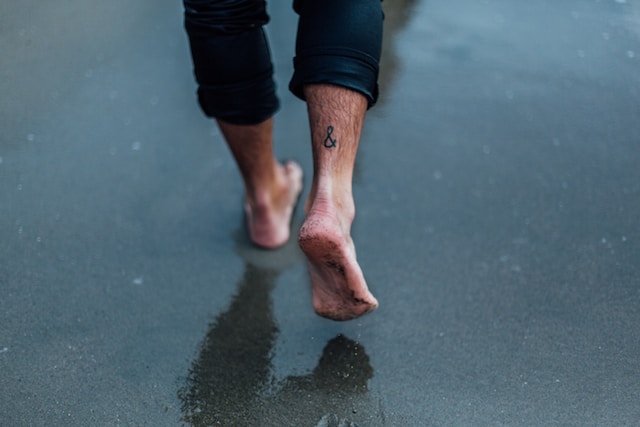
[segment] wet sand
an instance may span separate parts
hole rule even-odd
[[[640,286],[640,124],[640,8],[631,1],[563,2],[384,1],[387,16],[380,103],[368,116],[355,174],[356,221],[353,230],[359,261],[381,308],[360,319],[340,324],[313,315],[305,262],[294,242],[273,253],[251,247],[243,226],[241,182],[220,134],[198,109],[180,2],[157,0],[150,6],[118,0],[95,2],[25,0],[0,7],[0,426],[177,425],[335,426],[351,422],[361,426],[488,425],[634,425],[640,417]],[[275,128],[278,157],[296,159],[310,172],[311,160],[305,106],[287,92],[296,22],[288,2],[271,2],[269,32],[282,107]],[[303,212],[299,206],[293,227],[300,227]]]

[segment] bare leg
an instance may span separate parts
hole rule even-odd
[[[301,248],[307,257],[311,279],[314,309],[319,315],[336,320],[347,320],[355,318],[376,309],[379,303],[369,291],[356,258],[355,247],[350,234],[351,225],[355,216],[355,207],[352,194],[352,179],[354,164],[367,106],[367,99],[359,93],[342,87],[325,84],[305,85],[304,91],[307,102],[312,142],[314,173],[310,194],[305,206],[306,219],[300,231],[298,240]]]
[[[281,164],[273,156],[273,118],[254,125],[237,125],[218,120],[218,124],[236,161],[243,179],[245,188],[245,208],[250,239],[257,245],[267,248],[276,248],[286,243],[290,236],[290,223],[293,210],[302,189],[302,171],[299,165],[292,161]]]

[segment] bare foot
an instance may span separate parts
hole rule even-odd
[[[369,291],[359,265],[356,259],[355,247],[349,233],[350,221],[341,221],[337,212],[330,203],[316,200],[310,208],[305,221],[300,231],[298,239],[300,247],[307,257],[312,287],[313,303],[314,310],[318,315],[335,320],[351,320],[374,310],[379,306],[377,300]]]
[[[302,190],[302,170],[298,164],[292,161],[288,161],[283,165],[278,165],[277,180],[277,186],[270,195],[265,195],[259,200],[251,202],[247,197],[245,204],[245,210],[249,235],[254,244],[269,249],[273,249],[286,244],[290,236],[290,224],[295,205]]]

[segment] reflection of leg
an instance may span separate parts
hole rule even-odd
[[[328,342],[323,351],[322,356],[312,374],[313,382],[319,389],[326,388],[332,389],[335,391],[341,391],[348,390],[354,392],[366,392],[368,389],[368,380],[373,377],[373,369],[370,363],[370,359],[362,345],[340,334]]]
[[[311,425],[310,421],[319,420],[315,425],[320,426],[386,425],[380,407],[368,394],[368,381],[373,377],[374,371],[364,346],[342,335],[338,335],[327,343],[322,352],[322,356],[313,371],[303,376],[289,376],[285,378],[279,391],[272,395],[273,400],[268,402],[266,407],[277,408],[275,412],[288,421],[287,425]]]
[[[290,235],[290,222],[294,207],[302,188],[302,170],[296,163],[291,161],[282,165],[273,156],[272,130],[273,124],[272,118],[255,125],[235,125],[218,120],[219,126],[237,163],[244,181],[246,193],[245,204],[249,234],[253,242],[260,246],[273,248],[286,244]]]
[[[258,406],[261,391],[271,383],[271,356],[278,333],[278,329],[273,314],[271,294],[279,273],[275,271],[256,267],[246,263],[244,275],[238,284],[238,290],[227,310],[217,316],[216,320],[209,326],[207,334],[203,340],[198,357],[192,364],[184,386],[179,390],[178,395],[182,402],[183,420],[191,425],[261,425],[262,420],[256,418],[254,409]]]
[[[350,235],[350,228],[355,215],[355,208],[351,190],[353,169],[367,104],[366,98],[358,92],[332,85],[307,85],[305,89],[310,121],[314,164],[314,175],[309,197],[305,206],[306,218],[299,235],[299,243],[309,262],[314,308],[318,314],[336,320],[348,320],[374,310],[379,303],[368,290],[364,277],[356,259],[355,247]]]

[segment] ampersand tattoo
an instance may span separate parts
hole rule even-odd
[[[338,140],[331,137],[334,129],[330,124],[327,129],[327,136],[324,141],[323,145],[327,148],[331,148],[336,147],[337,141]]]

